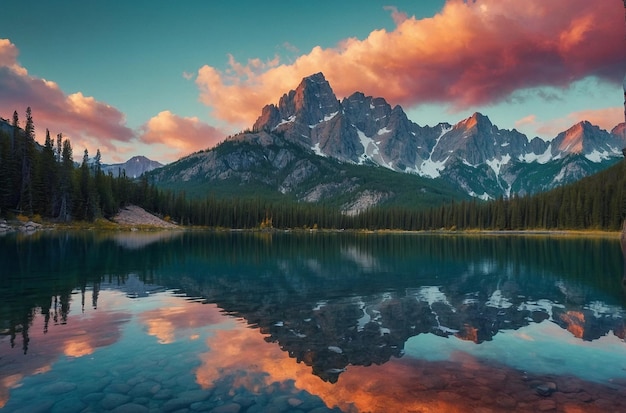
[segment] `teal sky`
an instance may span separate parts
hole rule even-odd
[[[72,140],[76,153],[101,147],[106,162],[122,161],[139,153],[167,163],[190,152],[212,146],[226,136],[251,125],[264,104],[277,102],[282,94],[297,86],[297,79],[317,71],[323,71],[339,98],[355,90],[386,98],[393,104],[401,104],[412,120],[422,125],[458,121],[480,110],[501,128],[515,128],[548,139],[585,117],[608,130],[623,120],[621,88],[625,46],[622,2],[615,0],[599,0],[592,9],[580,0],[554,0],[543,15],[528,16],[511,5],[513,0],[441,1],[322,1],[318,2],[190,1],[61,1],[32,3],[8,2],[2,6],[0,57],[0,87],[0,116],[9,119],[14,109],[23,116],[26,106],[32,106],[38,141],[48,126],[53,134],[62,132]],[[554,42],[555,33],[560,33],[560,44],[535,54],[541,37]],[[608,10],[620,15],[620,19],[603,16],[604,30],[589,23]],[[514,64],[500,66],[510,44],[510,55],[520,60],[519,71]],[[517,20],[523,23],[509,32],[503,19]],[[594,48],[588,45],[612,35],[616,38]],[[555,62],[549,57],[557,48],[562,55]],[[563,44],[573,41],[580,43],[565,51]],[[541,6],[542,0],[525,2],[527,10],[535,3]],[[238,103],[229,107],[232,95],[238,95]],[[537,26],[528,29],[527,19],[533,19]],[[80,104],[69,97],[79,93]],[[42,84],[43,78],[57,85]],[[502,38],[493,35],[502,29]],[[486,74],[495,65],[494,74]]]

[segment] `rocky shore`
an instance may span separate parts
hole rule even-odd
[[[3,219],[0,222],[0,235],[8,233],[17,231],[25,233],[31,233],[41,229],[44,227],[42,224],[36,223],[32,221],[23,222],[9,223],[7,220]]]
[[[40,230],[51,229],[78,229],[82,228],[89,229],[129,229],[133,230],[142,229],[173,229],[180,228],[179,226],[164,220],[146,211],[142,208],[137,206],[132,205],[123,208],[113,217],[109,220],[100,219],[93,223],[79,223],[73,222],[61,224],[52,222],[48,223],[38,223],[30,220],[25,222],[18,220],[12,220],[0,219],[0,235],[17,232],[27,234],[33,233]]]

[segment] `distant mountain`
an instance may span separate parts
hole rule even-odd
[[[421,126],[409,120],[401,107],[389,105],[384,98],[367,96],[358,91],[339,102],[322,72],[303,79],[296,89],[284,94],[276,104],[265,105],[251,132],[236,135],[214,148],[186,157],[151,174],[158,185],[197,194],[218,193],[235,195],[244,193],[268,196],[288,195],[299,201],[333,203],[352,213],[376,204],[419,204],[422,194],[429,202],[470,196],[486,199],[544,191],[579,179],[611,166],[622,158],[622,148],[626,146],[623,129],[618,126],[610,133],[587,122],[578,123],[548,142],[536,137],[531,139],[516,130],[499,129],[484,115],[477,113],[455,124],[443,123],[433,126]]]
[[[161,163],[151,160],[144,156],[135,156],[123,163],[106,165],[102,165],[102,169],[107,175],[110,171],[114,176],[119,176],[124,172],[128,177],[135,178],[139,177],[145,173],[164,166]]]

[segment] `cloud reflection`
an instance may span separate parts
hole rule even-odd
[[[462,351],[454,352],[448,361],[429,361],[406,356],[381,365],[361,366],[349,366],[337,383],[331,384],[312,374],[310,367],[293,359],[277,345],[268,342],[257,330],[243,329],[222,330],[206,341],[211,350],[200,355],[203,364],[196,370],[196,381],[205,389],[218,385],[222,381],[230,381],[231,393],[242,387],[255,394],[262,394],[265,389],[275,384],[288,391],[290,385],[321,398],[329,408],[337,407],[346,412],[406,412],[411,411],[434,412],[501,411],[536,411],[546,406],[548,400],[564,412],[589,412],[616,411],[624,407],[614,395],[615,390],[602,385],[566,376],[532,376],[523,371],[484,361]],[[539,395],[535,387],[547,381],[555,381],[559,391],[550,399]]]
[[[193,330],[201,327],[218,324],[224,321],[223,315],[219,311],[215,305],[200,305],[196,302],[185,302],[176,297],[168,297],[165,304],[169,303],[170,305],[164,305],[160,308],[144,312],[140,316],[141,320],[148,328],[148,334],[157,338],[160,344],[170,344],[184,336],[188,336],[189,339],[194,340],[198,338],[198,334],[189,333],[189,330]]]

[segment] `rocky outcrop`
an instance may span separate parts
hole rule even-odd
[[[112,219],[114,222],[125,225],[134,226],[150,227],[168,229],[180,228],[176,225],[166,221],[154,215],[149,213],[142,208],[134,205],[130,205],[121,209]]]
[[[365,211],[369,208],[373,207],[388,199],[392,195],[390,193],[367,190],[361,192],[349,203],[343,205],[341,209],[346,215],[350,216],[354,216],[360,213]]]

